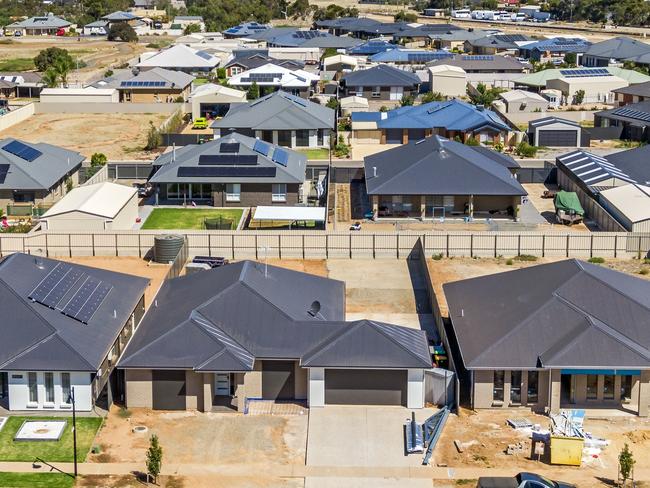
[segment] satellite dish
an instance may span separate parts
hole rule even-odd
[[[321,305],[319,301],[313,301],[309,310],[308,311],[309,315],[310,315],[314,317],[318,314],[321,308]]]

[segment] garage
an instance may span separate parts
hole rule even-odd
[[[528,134],[529,142],[534,145],[538,146],[553,147],[581,147],[581,141],[582,135],[581,126],[576,122],[569,120],[556,117],[547,117],[529,122]]]
[[[417,141],[421,140],[425,138],[425,129],[409,129],[408,132],[408,138],[409,142]]]
[[[272,400],[285,400],[295,398],[295,363],[292,361],[272,361],[266,360],[262,362],[262,395],[263,399]]]
[[[186,372],[183,370],[152,370],[152,408],[156,410],[186,410]]]
[[[407,398],[407,370],[379,370],[357,369],[325,369],[325,404],[330,405],[391,405],[406,406]]]
[[[386,144],[402,144],[402,129],[387,129],[385,130],[386,136]]]
[[[539,138],[538,145],[542,146],[557,147],[577,147],[577,133],[575,130],[571,131],[559,130],[541,130],[539,133]]]

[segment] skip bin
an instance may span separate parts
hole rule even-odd
[[[582,453],[584,445],[584,439],[576,437],[551,436],[550,450],[551,464],[581,466]]]

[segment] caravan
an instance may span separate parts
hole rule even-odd
[[[452,13],[452,17],[457,19],[464,18],[471,18],[471,10],[469,9],[460,9],[458,10],[453,10]]]

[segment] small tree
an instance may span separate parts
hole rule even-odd
[[[580,105],[583,103],[585,95],[585,91],[581,89],[575,92],[574,97],[574,102],[576,105]]]
[[[397,22],[406,22],[408,23],[417,22],[418,18],[417,14],[412,12],[408,12],[404,10],[401,11],[394,15],[394,21]]]
[[[201,30],[201,26],[196,23],[192,23],[187,25],[183,31],[184,35],[187,35],[200,32]]]
[[[421,99],[422,103],[428,103],[436,101],[442,101],[446,100],[446,97],[439,92],[428,92],[423,95]]]
[[[66,193],[68,193],[73,189],[74,185],[72,180],[70,177],[66,177],[65,182],[66,189]]]
[[[112,24],[109,30],[107,37],[108,41],[117,41],[119,40],[125,42],[137,42],[138,38],[137,34],[131,25],[123,22],[119,22],[121,23]]]
[[[91,157],[91,167],[99,167],[104,166],[107,162],[107,156],[103,153],[94,153]]]
[[[575,52],[568,52],[564,55],[563,62],[570,66],[575,66],[577,63],[577,56]]]
[[[619,469],[620,475],[623,479],[623,486],[626,486],[627,479],[631,479],[632,470],[636,461],[635,461],[627,443],[625,443],[623,448],[620,453],[618,458],[619,464]]]
[[[335,99],[337,98],[332,97],[327,101],[326,106],[327,107],[333,110],[337,110],[339,106],[339,102]]]
[[[255,100],[259,98],[260,96],[260,92],[259,87],[255,81],[253,81],[251,85],[249,87],[247,91],[247,99],[250,100]]]
[[[157,435],[153,434],[150,439],[150,445],[147,451],[146,456],[147,482],[149,481],[149,477],[153,477],[154,484],[157,484],[157,479],[160,473],[162,465],[163,450],[159,443]]]
[[[59,76],[57,72],[54,68],[48,68],[42,76],[42,80],[45,85],[49,88],[54,88],[58,86],[59,82]]]
[[[33,61],[38,71],[44,72],[49,68],[54,67],[58,61],[63,60],[67,65],[72,66],[74,63],[72,57],[67,50],[56,47],[51,47],[40,51]]]
[[[144,149],[149,151],[154,150],[162,144],[162,136],[160,132],[154,125],[152,121],[149,122],[150,126],[147,135],[147,143]]]
[[[413,105],[415,100],[413,96],[411,95],[403,95],[400,101],[400,105],[403,106],[411,106]]]

